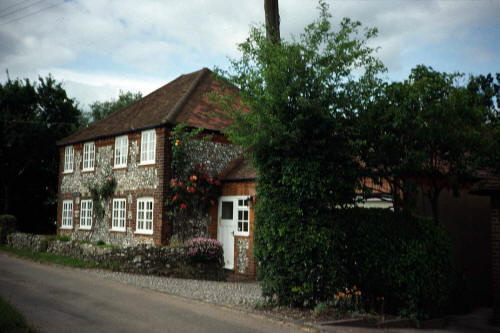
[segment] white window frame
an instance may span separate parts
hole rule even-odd
[[[73,172],[74,156],[74,151],[73,146],[67,146],[65,147],[64,162],[64,173],[69,173]]]
[[[156,135],[155,128],[151,130],[141,131],[141,146],[140,165],[155,164],[156,142]]]
[[[120,199],[113,199],[112,214],[112,226],[111,230],[114,231],[120,231],[124,232],[126,229],[126,199],[122,199],[118,198]],[[122,224],[119,222],[123,222],[123,226],[119,225]]]
[[[71,200],[64,200],[62,203],[62,212],[61,225],[61,229],[72,229],[73,227],[73,201]]]
[[[126,167],[127,165],[128,147],[128,135],[123,135],[125,136],[120,136],[115,138],[114,164],[114,168]]]
[[[89,200],[81,200],[80,213],[80,229],[89,230],[92,228],[93,210],[93,204],[92,200],[88,199]]]
[[[138,198],[137,201],[136,229],[136,233],[143,234],[153,234],[154,210],[154,198]],[[148,208],[148,205],[150,205],[151,209]],[[150,218],[147,216],[150,215]],[[150,225],[150,228],[147,227]]]
[[[95,143],[93,142],[88,142],[83,145],[83,154],[82,171],[92,171],[94,170],[95,152]]]
[[[235,202],[236,226],[235,235],[242,236],[249,236],[250,232],[250,203],[249,196],[237,196]],[[244,226],[245,222],[247,225],[247,229],[248,230],[244,231]],[[239,226],[242,222],[241,231]],[[242,216],[240,220],[240,211]],[[245,212],[247,217],[245,220]]]

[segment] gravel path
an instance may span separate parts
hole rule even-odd
[[[85,270],[90,274],[132,285],[183,297],[199,300],[210,303],[234,307],[238,307],[248,309],[253,307],[257,301],[265,301],[261,294],[261,289],[257,282],[221,282],[183,279],[141,275],[100,270]]]

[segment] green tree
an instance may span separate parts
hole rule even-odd
[[[67,97],[66,93],[62,86],[50,76],[44,78],[40,77],[36,83],[28,80],[9,80],[0,86],[0,182],[2,187],[0,192],[1,214],[8,213],[17,216],[23,230],[35,232],[50,232],[55,219],[57,198],[59,159],[59,152],[56,145],[56,141],[72,133],[80,126],[81,112],[77,109],[75,101]]]
[[[96,101],[90,105],[91,113],[93,122],[98,121],[108,116],[113,113],[122,109],[128,106],[138,100],[142,98],[142,92],[133,93],[129,91],[126,92],[120,91],[119,96],[117,100],[113,99],[106,101],[102,102]]]
[[[331,217],[334,209],[354,202],[359,179],[358,148],[353,131],[355,113],[379,83],[376,75],[385,68],[373,55],[374,51],[366,42],[377,34],[375,29],[361,29],[361,24],[345,18],[335,30],[330,23],[331,16],[325,3],[320,1],[318,20],[307,26],[303,33],[290,41],[282,40],[276,43],[266,38],[266,27],[252,27],[249,38],[239,46],[242,58],[231,61],[231,70],[218,73],[240,89],[241,104],[236,103],[227,95],[215,96],[235,120],[228,132],[231,140],[249,150],[258,173],[258,203],[256,207],[254,255],[258,262],[264,295],[277,297],[281,304],[311,305],[330,296],[336,286],[337,274],[331,234],[335,228]]]
[[[418,183],[429,199],[435,220],[439,221],[439,196],[443,189],[448,188],[456,191],[463,182],[471,180],[480,165],[487,143],[486,130],[488,121],[492,119],[491,109],[485,104],[486,99],[480,92],[475,78],[471,78],[468,85],[460,84],[461,74],[451,74],[435,71],[430,67],[419,65],[413,69],[407,80],[384,85],[368,108],[362,109],[359,115],[359,132],[365,146],[361,157],[374,178],[385,179],[391,184],[396,209],[412,208],[412,197]]]

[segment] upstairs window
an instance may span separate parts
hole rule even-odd
[[[153,198],[142,198],[137,200],[137,208],[136,231],[137,233],[152,234],[153,232]]]
[[[114,166],[115,168],[120,167],[125,167],[127,166],[128,144],[128,137],[129,136],[125,135],[124,136],[116,137],[115,140],[115,145]]]
[[[143,131],[141,137],[141,157],[140,164],[155,164],[155,157],[156,137],[155,130],[154,130]]]
[[[74,154],[73,146],[67,146],[66,148],[65,146],[64,165],[64,172],[67,173],[73,172],[73,168]]]
[[[83,200],[81,201],[80,222],[80,229],[91,229],[92,225],[92,218],[93,204],[92,200]]]
[[[90,171],[94,170],[95,149],[95,145],[94,142],[88,142],[90,143],[85,143],[83,149],[83,171]]]
[[[65,200],[64,202],[63,200],[62,219],[61,229],[70,229],[72,228],[73,214],[73,201],[69,200]]]

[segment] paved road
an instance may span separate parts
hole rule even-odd
[[[15,306],[42,332],[239,332],[302,332],[301,328],[291,324],[274,321],[258,315],[199,302],[131,286],[94,276],[82,270],[52,265],[45,265],[9,256],[0,251],[0,294]]]

